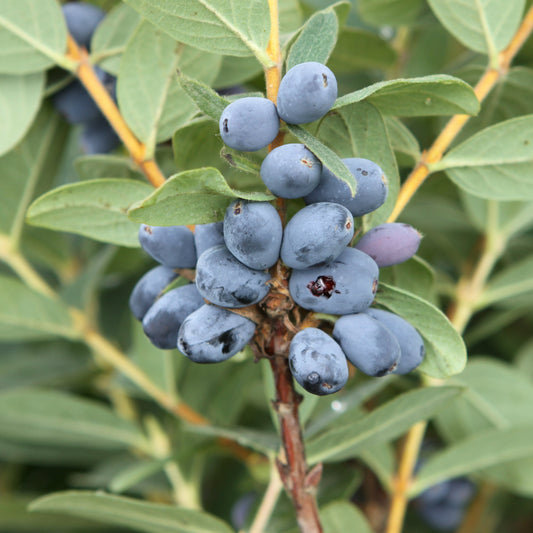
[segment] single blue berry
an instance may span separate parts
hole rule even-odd
[[[139,240],[142,247],[150,256],[160,263],[171,268],[194,268],[197,260],[193,233],[185,226],[153,226],[142,224],[139,230]]]

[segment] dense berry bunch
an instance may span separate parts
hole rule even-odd
[[[83,126],[80,140],[83,151],[88,154],[106,153],[115,148],[119,142],[117,135],[109,124],[97,105],[81,83],[77,80],[72,82],[54,94],[53,99],[54,106],[70,124],[79,124]],[[105,12],[96,6],[83,2],[71,2],[62,6],[63,12],[68,30],[79,46],[89,50],[92,37],[94,32],[105,16]],[[95,71],[98,77],[110,94],[115,95],[116,78],[95,66]]]
[[[366,159],[349,157],[343,161],[357,182],[357,194],[353,198],[347,184],[326,168],[308,148],[301,144],[286,144],[271,151],[262,163],[260,174],[267,187],[280,198],[304,198],[307,205],[296,213],[283,229],[277,210],[269,203],[236,200],[227,208],[223,223],[196,226],[194,235],[187,227],[141,227],[139,239],[144,249],[161,264],[143,277],[133,291],[130,303],[133,312],[154,344],[162,348],[177,348],[195,362],[210,363],[225,360],[244,348],[256,332],[256,323],[234,310],[258,304],[260,309],[271,316],[277,311],[268,305],[269,297],[279,289],[268,270],[280,261],[291,270],[288,282],[289,299],[304,310],[338,316],[331,334],[314,327],[307,327],[297,332],[290,343],[289,362],[294,378],[309,392],[320,395],[334,393],[343,387],[348,378],[348,361],[369,376],[383,376],[390,373],[405,374],[421,364],[425,353],[423,340],[415,328],[401,317],[387,311],[371,308],[378,286],[379,268],[404,262],[416,253],[421,235],[406,224],[383,224],[368,231],[354,247],[350,246],[354,237],[354,218],[369,213],[383,205],[387,197],[387,182],[380,166]],[[338,94],[334,74],[323,65],[311,62],[298,65],[287,73],[280,85],[278,106],[263,98],[242,98],[227,106],[220,119],[220,134],[231,148],[252,151],[264,148],[278,135],[280,117],[288,123],[298,124],[317,120],[330,110]],[[195,268],[195,282],[160,293],[177,274],[173,269]]]

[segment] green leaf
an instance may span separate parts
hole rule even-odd
[[[161,460],[143,460],[141,461],[137,461],[131,465],[127,466],[114,476],[109,483],[109,490],[114,493],[123,493],[152,475],[162,470],[165,466],[165,462]]]
[[[372,530],[363,513],[353,504],[347,501],[335,501],[320,509],[320,516],[325,533],[345,533],[349,531],[353,531],[359,533],[372,533]]]
[[[169,178],[164,185],[155,190],[150,196],[132,206],[128,213],[131,220],[152,225],[174,225],[203,224],[222,220],[229,204],[236,198],[241,198],[254,201],[269,201],[273,199],[272,195],[261,192],[244,192],[231,189],[220,172],[216,169],[207,167],[183,172]]]
[[[336,461],[356,456],[360,451],[376,443],[391,440],[401,435],[417,422],[431,418],[445,403],[459,394],[463,390],[457,387],[434,387],[414,390],[400,395],[376,409],[363,418],[356,421],[337,426],[309,441],[306,446],[308,462],[312,464],[322,461]]]
[[[370,68],[387,68],[392,66],[396,60],[397,54],[392,46],[378,35],[367,30],[348,28],[344,28],[340,33],[335,47],[328,62],[328,66],[337,76],[340,74],[350,74],[359,69]],[[353,52],[357,49],[357,53]]]
[[[520,23],[526,0],[491,0],[467,2],[460,0],[428,0],[431,8],[440,21],[459,41],[472,50],[487,54],[493,57],[507,46],[518,27]]]
[[[93,35],[91,42],[91,57],[93,61],[97,63],[105,70],[115,75],[118,75],[122,55],[130,38],[136,30],[141,21],[141,17],[135,10],[124,4],[119,4],[111,10],[97,27]]]
[[[61,301],[50,298],[34,291],[16,279],[8,276],[0,275],[0,293],[5,304],[0,309],[0,339],[4,341],[11,340],[29,340],[49,338],[58,336],[73,339],[77,337],[72,320],[67,308]]]
[[[380,26],[386,25],[399,26],[409,24],[415,21],[419,14],[424,3],[423,0],[358,0],[357,8],[360,14],[362,19],[373,25]]]
[[[107,178],[87,181],[66,185],[50,191],[36,200],[30,207],[27,214],[27,223],[55,230],[75,233],[100,241],[132,247],[138,247],[138,226],[127,218],[127,210],[135,202],[144,197],[152,191],[153,187],[145,183],[133,180]]]
[[[38,72],[25,75],[10,75],[0,74],[0,114],[3,118],[0,125],[0,155],[10,150],[23,138],[33,121],[40,106],[44,85],[44,73]]]
[[[125,0],[152,23],[160,27],[176,40],[208,52],[237,56],[255,55],[262,64],[271,67],[271,61],[266,53],[270,30],[270,21],[268,4],[262,0],[178,0],[162,2],[158,0]]]
[[[323,166],[327,168],[337,177],[346,183],[354,196],[356,193],[356,182],[354,177],[335,152],[323,144],[315,137],[300,126],[287,124],[289,131],[309,149],[321,162]]]
[[[404,290],[409,292],[423,299],[433,302],[435,295],[435,272],[431,266],[417,255],[403,263],[384,269],[380,269],[380,281]]]
[[[466,364],[466,350],[463,340],[444,314],[432,304],[409,292],[384,284],[380,283],[376,300],[378,304],[382,305],[390,311],[403,317],[416,328],[423,337],[426,350],[426,357],[418,369],[422,372],[438,379],[443,379],[461,372]]]
[[[192,79],[182,73],[180,73],[178,77],[179,83],[188,96],[192,99],[198,108],[207,116],[218,122],[222,113],[230,102],[216,93],[213,89],[202,83]]]
[[[300,63],[311,61],[315,61],[319,63],[326,64],[329,57],[336,44],[339,25],[336,13],[332,8],[315,13],[306,23],[291,48],[287,60],[287,70]]]
[[[180,508],[173,506],[143,502],[135,499],[109,495],[101,492],[74,491],[56,493],[40,498],[32,503],[30,507],[30,511],[51,511],[72,515],[148,533],[231,533],[232,529],[224,522],[214,516],[198,511]]]
[[[5,73],[22,74],[42,71],[61,61],[66,51],[67,39],[67,33],[66,26],[59,3],[55,0],[22,0],[18,1],[0,2],[0,41],[2,45],[0,51],[0,72]]]
[[[385,123],[392,148],[399,158],[399,166],[413,166],[419,159],[421,155],[421,149],[418,141],[411,131],[398,119],[394,117],[387,116],[385,119]]]
[[[142,175],[129,157],[103,154],[83,156],[77,158],[74,162],[74,166],[81,180],[87,180],[112,177],[117,178],[144,179]]]
[[[486,430],[457,443],[445,449],[428,460],[421,469],[409,493],[414,496],[437,483],[444,480],[480,471],[492,467],[525,458],[533,458],[533,425],[529,425],[501,429],[495,428]]]
[[[241,57],[223,56],[221,66],[216,79],[211,86],[218,88],[226,88],[233,87],[256,77],[263,71],[262,66],[254,56],[248,57]]]
[[[431,75],[425,77],[378,82],[365,88],[338,98],[332,109],[336,110],[355,103],[365,100],[374,105],[384,114],[398,116],[426,116],[462,114],[476,115],[479,110],[480,104],[471,87],[462,80],[446,75]]]
[[[449,178],[458,186],[475,196],[502,201],[533,199],[533,140],[531,136],[533,125],[533,114],[509,120],[487,128],[479,132],[451,150],[440,162],[430,167],[431,172],[445,170]]]
[[[134,424],[121,418],[105,405],[58,391],[39,389],[16,389],[0,393],[0,422],[3,438],[26,444],[53,445],[104,449],[120,449],[143,444],[143,436]]]

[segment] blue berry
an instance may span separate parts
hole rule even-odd
[[[306,62],[297,65],[290,69],[281,80],[277,99],[278,115],[286,122],[290,124],[300,124],[312,122],[324,116],[332,107],[337,97],[337,81],[332,71],[326,66],[316,62]]]
[[[174,270],[164,266],[158,266],[148,271],[139,279],[132,292],[129,299],[129,305],[132,313],[136,319],[141,321],[148,310],[152,305],[160,294],[178,275]]]
[[[273,266],[279,258],[283,230],[280,218],[275,208],[267,202],[251,202],[244,200],[235,200],[226,210],[224,221],[224,239],[227,247],[234,256],[245,265],[253,269],[262,270]]]
[[[380,377],[388,374],[396,368],[400,359],[400,346],[393,334],[379,322],[368,315],[360,313],[340,317],[334,325],[333,336],[340,345],[348,360],[357,368],[369,376]]]
[[[224,244],[223,226],[223,222],[209,223],[211,224],[196,225],[195,228],[194,239],[198,258],[207,249],[217,245]]]
[[[255,323],[244,317],[222,308],[206,304],[186,318],[179,331],[177,346],[179,350],[191,360],[198,363],[214,363],[224,361],[243,349],[253,337],[255,330]]]
[[[269,153],[262,163],[260,172],[262,180],[270,191],[275,195],[282,198],[292,199],[302,197],[310,193],[319,183],[322,170],[322,163],[302,144],[286,144],[276,148]]]
[[[357,243],[355,247],[372,257],[380,267],[386,267],[401,263],[413,257],[417,251],[421,240],[421,234],[408,224],[398,223],[385,223],[373,228],[363,235]]]
[[[324,202],[308,205],[296,213],[285,227],[281,249],[281,258],[286,265],[295,269],[303,269],[328,263],[336,259],[345,249],[350,242],[354,234],[354,224],[352,215],[346,208],[339,204]]]
[[[90,44],[92,36],[97,27],[105,16],[105,12],[101,9],[91,4],[83,2],[70,2],[63,5],[62,8],[68,30],[78,45],[90,49]]]
[[[345,385],[348,379],[348,367],[345,356],[341,348],[328,334],[317,328],[306,328],[295,335],[290,344],[289,362],[291,371],[297,382],[308,392],[318,395],[325,395],[335,393]]]
[[[139,240],[142,247],[150,256],[160,263],[171,268],[194,268],[197,260],[193,233],[185,226],[150,226],[143,223],[139,230]]]
[[[144,332],[153,344],[157,347],[163,349],[172,349],[176,348],[179,328],[185,319],[204,304],[203,299],[194,284],[189,284],[171,290],[163,295],[152,305],[144,317],[142,323]]]
[[[236,259],[223,244],[207,249],[199,258],[196,267],[196,284],[202,296],[214,304],[223,307],[240,308],[252,305],[262,300],[270,292],[268,282],[271,278],[267,272],[252,269],[246,266]]]
[[[341,315],[361,312],[369,307],[374,299],[378,284],[379,269],[374,261],[367,255],[360,251],[347,247],[335,261],[324,266],[300,270],[293,270],[289,282],[289,290],[294,301],[304,309],[324,313]]]
[[[377,164],[369,160],[361,158],[347,158],[342,160],[354,177],[357,183],[357,192],[353,197],[347,183],[337,178],[328,168],[323,168],[320,183],[305,199],[306,203],[310,204],[318,202],[334,202],[346,206],[354,216],[361,216],[377,209],[385,202],[388,192],[388,185],[382,170]]]
[[[110,125],[105,117],[101,116],[85,124],[81,136],[80,141],[83,152],[89,155],[98,154],[104,154],[109,152],[116,148],[120,143],[120,139]]]
[[[234,149],[245,151],[256,151],[265,147],[273,141],[279,132],[279,119],[275,105],[269,99],[258,97],[244,97],[233,102],[226,107],[220,118],[219,125],[221,137],[225,144]]]
[[[420,365],[425,356],[425,349],[423,340],[419,333],[411,324],[401,317],[393,313],[387,311],[375,309],[369,309],[364,312],[381,323],[388,329],[389,329],[398,341],[401,352],[401,358],[397,367],[394,371],[395,374],[405,374],[413,370]]]

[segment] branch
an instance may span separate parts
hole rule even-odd
[[[423,153],[419,161],[400,189],[394,210],[389,217],[388,222],[394,222],[398,217],[419,188],[424,182],[431,172],[430,166],[441,160],[444,153],[470,118],[468,115],[455,115],[450,120],[429,149]],[[499,55],[499,68],[495,69],[489,66],[475,87],[474,91],[480,103],[484,100],[498,82],[507,72],[512,61],[533,30],[533,7],[531,7],[508,47]]]

